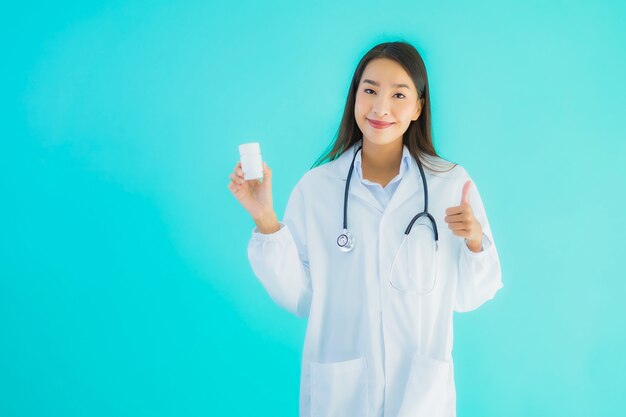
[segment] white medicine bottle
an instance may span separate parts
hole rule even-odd
[[[263,168],[259,142],[249,143],[239,145],[240,161],[245,180],[259,179],[263,177]]]

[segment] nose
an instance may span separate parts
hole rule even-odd
[[[380,117],[385,116],[383,115],[388,115],[390,110],[389,111],[390,104],[389,106],[389,101],[385,95],[380,95],[375,98],[372,109],[374,113]]]

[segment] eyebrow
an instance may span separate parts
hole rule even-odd
[[[377,82],[372,80],[366,79],[362,82],[365,83],[371,84],[377,87],[381,85]],[[403,87],[409,89],[411,88],[406,84],[401,83],[399,84],[393,84],[394,87],[401,88]]]

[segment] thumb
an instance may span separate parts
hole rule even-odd
[[[267,182],[271,184],[272,174],[271,170],[265,162],[264,160],[263,162],[263,182]]]
[[[461,204],[465,204],[469,205],[470,204],[469,197],[469,188],[470,190],[472,184],[471,180],[467,180],[464,185],[462,192]]]

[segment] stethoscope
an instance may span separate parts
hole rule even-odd
[[[343,232],[337,237],[337,244],[340,251],[349,252],[354,248],[355,240],[353,235],[348,231],[347,220],[347,210],[350,182],[354,167],[355,160],[358,152],[362,149],[362,145],[359,145],[354,154],[347,177],[344,193],[343,222]],[[406,240],[414,224],[419,218],[423,216],[427,217],[430,221],[434,235],[435,243],[435,256],[438,249],[438,232],[436,222],[434,218],[428,211],[428,193],[426,177],[421,163],[418,158],[417,163],[423,184],[424,200],[424,211],[414,216],[408,225],[404,233],[403,244]],[[432,286],[428,291],[424,293],[408,290],[403,290],[395,285],[390,278],[390,284],[396,289],[402,292],[423,295],[427,294],[433,290],[436,282],[437,277],[435,274],[435,279]],[[392,269],[397,258],[398,252],[392,265]]]

